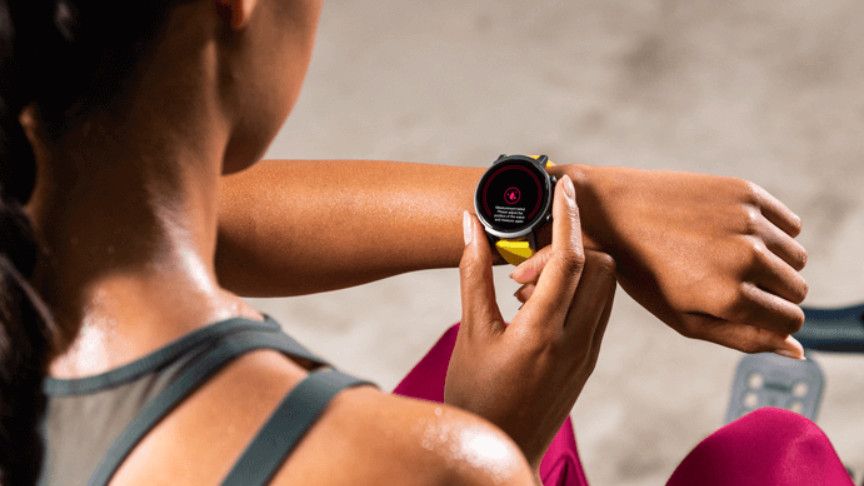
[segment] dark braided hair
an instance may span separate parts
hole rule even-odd
[[[123,81],[127,79],[164,21],[171,0],[0,0],[0,483],[7,486],[32,485],[38,480],[43,453],[39,427],[46,401],[40,388],[49,356],[54,350],[57,331],[44,305],[29,283],[41,251],[24,208],[35,186],[36,168],[34,154],[19,119],[23,108],[32,107],[41,129],[50,141],[58,139],[66,129],[96,110],[110,110],[112,102],[121,94]]]
[[[45,406],[45,399],[40,389],[53,332],[49,319],[27,281],[34,269],[38,252],[33,232],[23,206],[29,198],[35,182],[35,163],[33,153],[18,118],[23,107],[32,100],[24,74],[26,67],[19,61],[22,49],[19,45],[16,32],[11,5],[4,5],[0,14],[0,95],[0,232],[0,349],[0,463],[3,485],[33,484],[38,477],[43,450],[37,427]]]

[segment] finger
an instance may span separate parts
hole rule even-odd
[[[569,309],[565,323],[565,338],[572,340],[572,344],[578,346],[592,346],[592,341],[603,318],[604,313],[614,295],[616,286],[614,261],[608,254],[587,250],[586,255],[585,266],[574,298]]]
[[[808,286],[803,276],[782,259],[770,251],[765,250],[757,253],[758,264],[753,273],[753,281],[763,289],[793,303],[801,303],[806,297],[808,290]]]
[[[795,237],[801,232],[801,219],[784,204],[766,190],[757,184],[750,183],[757,202],[763,215],[770,221],[790,236]]]
[[[798,340],[791,335],[787,335],[784,340],[784,344],[779,348],[774,350],[774,352],[780,355],[795,359],[802,360],[806,359],[803,346]]]
[[[777,332],[743,323],[726,321],[709,316],[699,315],[690,315],[688,325],[692,332],[684,333],[688,337],[696,338],[712,342],[748,353],[772,352],[795,359],[803,359],[804,355],[803,347],[795,338],[787,334]]]
[[[503,325],[503,321],[496,303],[492,269],[493,258],[488,244],[485,238],[482,227],[477,219],[465,211],[463,215],[463,229],[466,243],[460,263],[460,282],[462,313],[462,325],[468,332],[473,333],[479,330],[487,330],[498,331]]]
[[[598,358],[600,349],[605,332],[611,313],[613,306],[615,293],[617,286],[616,282],[613,280],[610,286],[606,307],[601,315],[593,336],[591,342],[591,359],[592,369]]]
[[[553,237],[551,245],[552,253],[541,274],[531,297],[524,305],[510,325],[523,323],[529,325],[549,328],[551,323],[557,323],[556,332],[563,327],[563,322],[579,281],[585,259],[581,238],[581,229],[578,210],[575,199],[575,189],[569,177],[565,176],[556,184],[553,206]]]
[[[529,299],[535,288],[534,284],[529,283],[521,286],[514,294],[518,301],[524,303]]]
[[[744,323],[756,327],[782,334],[792,334],[800,329],[804,321],[804,314],[800,307],[781,297],[768,292],[749,282],[740,285],[736,302],[732,307],[732,311],[721,316],[731,321]]]
[[[764,216],[760,216],[757,228],[759,235],[763,240],[768,249],[779,257],[793,268],[798,271],[802,270],[805,266],[807,261],[807,253],[805,248],[796,240],[769,221]]]
[[[539,250],[527,260],[521,263],[511,272],[510,277],[515,281],[521,284],[532,283],[536,282],[542,270],[545,266],[552,254],[552,247],[548,245]]]

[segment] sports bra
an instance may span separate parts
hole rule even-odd
[[[222,482],[225,486],[267,484],[336,394],[346,388],[370,383],[338,371],[283,332],[277,322],[265,314],[264,322],[241,318],[226,319],[194,331],[133,362],[98,375],[76,379],[45,378],[43,389],[47,396],[47,406],[43,429],[46,450],[39,485],[78,484],[94,486],[106,485],[135,446],[164,418],[213,375],[239,356],[255,350],[265,349],[278,350],[288,357],[313,363],[312,371],[284,397],[247,446]]]

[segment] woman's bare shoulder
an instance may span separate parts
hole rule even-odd
[[[344,391],[335,398],[320,421],[301,444],[276,478],[275,484],[296,484],[326,477],[328,484],[466,484],[533,484],[528,464],[512,440],[496,427],[481,418],[447,405],[390,395],[369,386]]]
[[[273,484],[467,484],[531,484],[532,476],[524,457],[513,442],[500,430],[481,418],[446,405],[389,395],[369,385],[344,390],[335,397],[274,478]],[[156,427],[132,453],[114,478],[118,484],[134,483],[144,477],[149,484],[207,484],[219,482],[281,400],[306,374],[305,370],[273,351],[257,351],[239,358],[210,380]]]

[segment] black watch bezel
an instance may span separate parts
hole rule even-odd
[[[551,218],[552,195],[555,182],[555,177],[548,173],[545,167],[549,157],[542,155],[536,158],[525,155],[505,155],[501,154],[493,163],[480,179],[475,190],[474,201],[475,213],[488,234],[498,239],[517,239],[530,235],[539,227],[548,222]],[[541,174],[543,182],[543,198],[542,205],[536,217],[524,227],[514,230],[507,230],[496,227],[495,223],[487,220],[480,208],[480,193],[484,183],[491,174],[503,164],[514,162],[523,165],[529,165]]]

